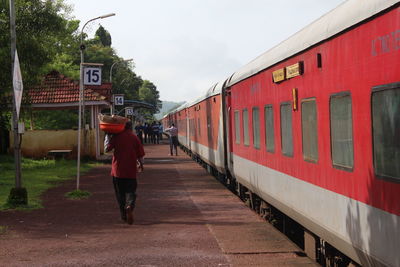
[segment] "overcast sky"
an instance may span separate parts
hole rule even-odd
[[[145,79],[152,81],[160,92],[161,100],[176,101],[189,101],[201,95],[214,84],[226,78],[239,68],[287,38],[340,4],[346,0],[181,0],[66,0],[66,2],[73,5],[73,16],[81,21],[81,25],[90,19],[109,13],[116,13],[116,16],[94,22],[85,27],[85,33],[93,36],[100,23],[112,35],[112,44],[119,56],[126,59],[133,58],[135,63],[135,73]]]

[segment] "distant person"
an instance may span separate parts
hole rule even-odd
[[[147,143],[148,143],[149,138],[150,140],[149,133],[149,127],[148,123],[145,123],[143,128],[144,134],[144,142]]]
[[[136,126],[135,128],[136,134],[143,145],[143,128],[145,128],[141,125],[140,121]]]
[[[178,136],[178,130],[175,126],[173,122],[170,127],[166,129],[165,128],[165,132],[169,133],[170,147],[170,155],[173,156],[173,147],[175,150],[175,155],[177,156]]]
[[[104,143],[106,152],[110,151],[114,149],[111,172],[114,188],[120,211],[121,219],[125,221],[129,224],[133,224],[133,211],[135,207],[137,183],[137,168],[143,172],[143,158],[145,154],[144,151],[143,146],[138,137],[132,132],[132,121],[127,121],[124,131],[118,134],[112,135],[107,134]]]
[[[161,122],[159,122],[159,140],[163,140],[163,124],[162,126]]]
[[[149,143],[151,144],[155,143],[154,140],[153,124],[148,124],[148,129]]]
[[[159,144],[159,127],[157,123],[155,121],[152,125],[153,137],[153,143],[156,144],[156,143]]]

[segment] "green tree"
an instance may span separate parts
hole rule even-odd
[[[66,41],[73,35],[77,28],[77,22],[69,19],[69,7],[61,0],[54,1],[50,0],[19,0],[15,2],[16,16],[17,49],[20,60],[21,69],[24,82],[24,88],[28,88],[37,83],[47,70],[47,65],[51,63],[57,54],[67,46]],[[10,90],[11,88],[11,66],[10,43],[10,31],[8,23],[0,23],[0,42],[2,45],[0,48],[0,88]],[[9,8],[8,1],[4,0],[0,0],[0,19],[8,21],[9,17]]]
[[[156,86],[151,82],[147,80],[144,80],[143,83],[139,89],[139,98],[140,100],[148,103],[154,105],[155,109],[152,112],[153,114],[158,112],[161,107],[162,107],[162,103],[159,98],[159,91],[158,91]]]
[[[122,63],[115,65],[117,70],[113,70],[113,91],[116,95],[121,93],[124,94],[126,99],[133,100],[139,100],[139,89],[143,82],[140,76],[137,76],[136,73],[131,70],[129,64],[127,67],[126,63]]]
[[[95,34],[95,36],[99,38],[101,44],[106,47],[111,47],[112,42],[110,33],[106,30],[100,25],[98,29]]]
[[[52,57],[52,61],[45,66],[44,71],[45,73],[49,73],[50,71],[55,70],[75,80],[79,80],[79,76],[80,52],[79,48],[80,44],[79,27],[79,21],[75,20],[67,20],[66,26],[67,32],[58,39],[59,46],[57,47],[55,55]]]
[[[73,10],[62,0],[15,0],[16,18],[17,48],[20,61],[25,91],[34,85],[38,84],[45,74],[55,70],[75,80],[79,80],[80,42],[79,21],[72,19],[70,15]],[[9,127],[11,113],[10,104],[3,100],[11,98],[3,97],[11,92],[11,66],[10,43],[10,33],[9,24],[0,22],[0,80],[0,129]],[[87,47],[85,51],[85,62],[103,63],[103,81],[108,82],[111,64],[122,60],[111,46],[111,35],[104,27],[100,26],[93,39],[84,40]],[[143,83],[142,78],[133,71],[134,63],[116,65],[113,71],[113,93],[125,93],[126,99],[139,100],[139,89]],[[56,128],[61,129],[67,127],[67,124],[57,123],[58,116],[53,116],[43,112],[38,112],[35,116],[35,124],[42,128]],[[0,20],[8,22],[9,18],[9,0],[0,0]],[[71,113],[62,113],[70,118],[63,120],[72,122],[77,115],[72,111]]]
[[[24,85],[24,91],[28,90],[31,86],[37,84],[53,63],[57,55],[69,48],[75,39],[75,32],[79,22],[70,19],[69,15],[71,10],[69,6],[65,4],[63,0],[18,0],[15,2],[16,22],[17,48]],[[11,66],[10,43],[9,12],[9,1],[5,0],[0,0],[0,19],[6,23],[0,22],[0,61],[0,100],[0,128],[5,128],[9,127],[8,122],[10,121],[11,111],[10,105],[4,100],[11,92]]]
[[[33,113],[33,121],[35,130],[41,129],[50,130],[56,130],[71,129],[77,127],[78,115],[78,110],[38,110]],[[28,126],[31,123],[30,118],[25,120]],[[85,115],[89,117],[89,114]]]
[[[103,82],[109,82],[111,66],[116,63],[113,68],[112,78],[113,94],[125,94],[125,99],[134,100],[139,100],[139,89],[143,82],[140,76],[137,76],[134,70],[134,62],[124,62],[122,57],[121,59],[111,46],[107,46],[107,42],[101,41],[103,37],[100,37],[103,35],[108,36],[111,41],[111,37],[107,30],[100,26],[96,33],[95,38],[86,41],[87,47],[85,54],[85,61],[88,62],[100,63],[104,64],[102,68],[102,76]]]

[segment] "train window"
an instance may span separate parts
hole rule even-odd
[[[249,125],[248,114],[248,110],[244,108],[242,116],[243,120],[243,139],[244,145],[249,146]]]
[[[255,148],[259,149],[260,147],[260,129],[259,108],[257,107],[253,107],[252,112],[253,131],[253,144]]]
[[[400,99],[400,83],[395,83],[382,86],[373,87],[372,102],[372,120],[373,142],[373,154],[375,174],[381,178],[396,182],[400,182]]]
[[[235,111],[234,113],[235,125],[235,142],[236,144],[240,144],[240,113],[239,111]]]
[[[353,142],[352,119],[352,106],[350,93],[346,92],[337,94],[331,96],[330,101],[330,116],[331,138],[331,147],[332,163],[334,167],[345,170],[350,171],[353,169],[354,161]]]
[[[283,155],[288,156],[293,156],[293,139],[292,118],[292,108],[290,102],[285,102],[287,103],[282,103],[280,107],[281,125],[281,141],[282,151]]]
[[[272,154],[275,150],[274,131],[274,124],[273,113],[273,109],[272,105],[267,105],[264,110],[265,114],[265,127],[266,143],[266,147],[268,152],[272,152]]]
[[[317,110],[315,97],[311,99],[306,99],[302,100],[301,107],[302,132],[303,158],[307,161],[314,162],[318,162],[318,146],[317,123]]]

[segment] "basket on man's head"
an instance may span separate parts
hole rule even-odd
[[[116,115],[108,116],[110,115],[99,114],[98,116],[100,123],[100,129],[107,133],[111,133],[113,134],[122,132],[125,128],[126,124],[129,120],[125,117],[120,116]],[[132,122],[130,125],[131,129],[132,127]]]

